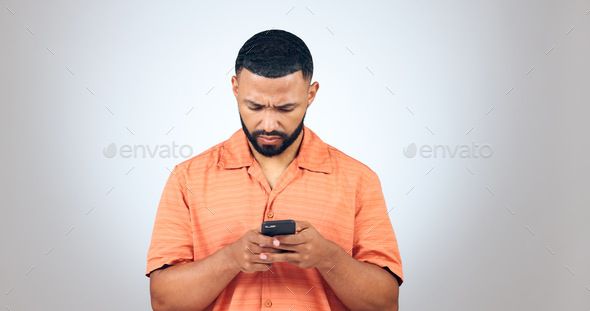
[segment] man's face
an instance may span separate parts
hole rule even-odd
[[[319,86],[315,81],[311,86],[308,79],[304,79],[301,70],[281,78],[268,78],[257,75],[244,68],[240,73],[238,78],[232,77],[233,92],[237,100],[242,126],[251,144],[257,152],[266,157],[272,157],[282,153],[300,138],[304,117],[307,109],[312,102]]]

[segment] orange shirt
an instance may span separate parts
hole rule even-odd
[[[403,279],[401,262],[396,239],[387,211],[379,180],[376,174],[366,166],[323,142],[305,126],[304,135],[298,154],[282,175],[272,190],[269,185],[258,163],[252,155],[243,130],[239,130],[228,140],[176,166],[165,186],[158,209],[148,255],[146,275],[165,265],[176,265],[199,260],[211,255],[223,247],[234,242],[248,230],[260,227],[263,221],[288,219],[308,221],[323,237],[334,242],[356,259],[389,268],[399,279]],[[347,310],[316,269],[302,269],[288,263],[274,263],[270,270],[251,273],[240,272],[206,310]]]

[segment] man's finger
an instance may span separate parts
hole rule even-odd
[[[276,238],[280,243],[280,245],[276,248],[280,248],[285,245],[293,246],[302,244],[307,243],[309,239],[309,235],[307,230],[302,230],[304,231],[299,232],[296,234],[288,235],[276,236]]]
[[[260,247],[256,244],[252,243],[250,244],[245,246],[248,251],[253,255],[257,255],[263,252],[266,252],[263,250],[264,249]]]
[[[311,225],[309,222],[305,221],[295,221],[296,223],[296,232],[298,233],[303,230],[308,228],[312,226]]]
[[[270,263],[279,262],[290,262],[297,261],[299,257],[299,254],[295,253],[287,252],[283,253],[260,253],[259,257],[262,262]]]
[[[301,245],[304,245],[302,244],[289,244],[281,243],[280,246],[271,248],[276,251],[272,253],[281,252],[286,252],[284,251],[291,252],[297,252],[301,249]]]
[[[255,246],[250,248],[251,249],[257,254],[264,253],[279,253],[284,250],[280,249],[282,248],[264,247]]]
[[[266,236],[259,233],[254,230],[251,230],[249,235],[247,238],[248,242],[253,243],[259,245],[264,245],[261,247],[269,246],[267,247],[272,247],[273,243],[276,239],[272,237]]]
[[[254,254],[250,256],[249,257],[248,261],[252,264],[254,265],[258,265],[262,264],[267,265],[272,264],[272,262],[268,261],[269,256],[273,254],[274,253],[262,253],[258,254]]]

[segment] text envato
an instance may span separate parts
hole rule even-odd
[[[426,144],[418,146],[413,142],[403,149],[403,154],[408,158],[412,158],[418,155],[423,158],[457,158],[455,157],[464,158],[490,158],[493,154],[493,147],[489,144],[478,144],[474,142],[470,144],[455,145],[439,144],[430,145]]]
[[[138,144],[134,145],[124,144],[119,147],[114,143],[109,144],[107,147],[103,148],[103,155],[108,158],[112,158],[118,155],[123,158],[157,158],[155,157],[164,158],[188,158],[192,156],[193,150],[190,145],[178,145],[173,141],[171,145],[167,144],[155,145],[148,145]]]

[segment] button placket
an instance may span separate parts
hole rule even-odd
[[[280,179],[277,184],[275,188],[270,191],[269,199],[267,203],[266,212],[267,210],[265,217],[269,219],[274,218],[275,214],[272,208],[275,198],[294,180],[299,170],[296,158],[289,166],[283,174],[284,174]]]

